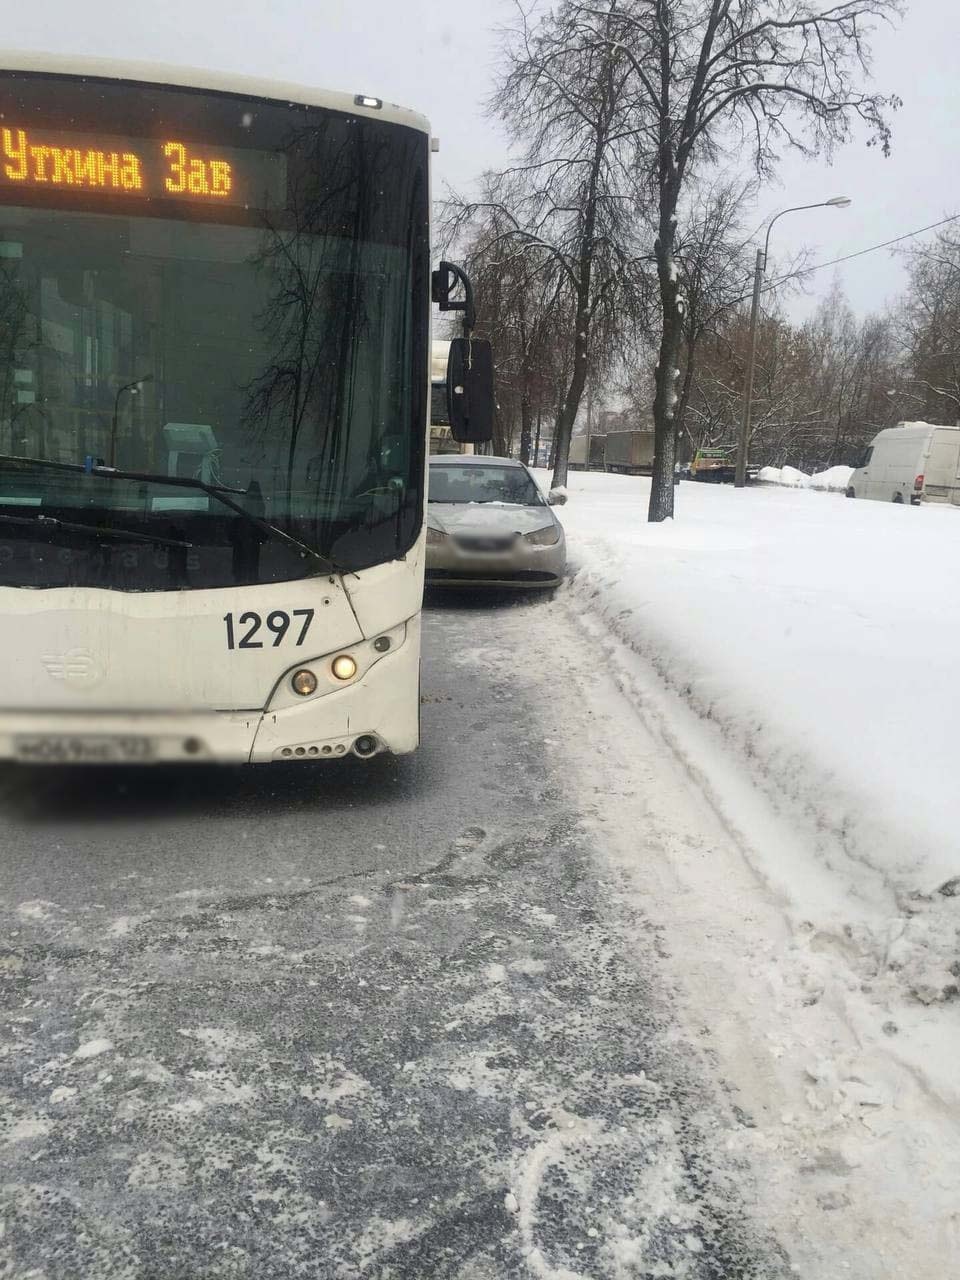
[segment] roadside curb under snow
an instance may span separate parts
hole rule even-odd
[[[704,665],[690,660],[671,641],[668,623],[638,617],[634,590],[623,590],[623,566],[610,565],[602,544],[572,540],[571,573],[565,593],[594,641],[610,638],[604,654],[617,668],[622,690],[645,713],[653,712],[666,731],[665,737],[735,837],[754,870],[784,902],[794,927],[811,928],[863,979],[927,1005],[952,1000],[957,994],[957,939],[960,928],[960,898],[945,889],[922,892],[904,890],[870,854],[886,833],[870,815],[867,798],[854,796],[839,778],[746,699],[732,696]],[[746,777],[778,821],[778,831],[772,831],[753,800],[735,785],[730,766]]]

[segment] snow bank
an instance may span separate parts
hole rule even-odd
[[[953,588],[960,554],[960,514],[953,509],[903,507],[782,488],[748,489],[686,484],[677,489],[678,520],[657,525],[645,523],[649,480],[581,472],[570,478],[571,501],[563,510],[572,570],[571,593],[611,631],[652,664],[665,684],[714,731],[718,765],[737,759],[801,838],[802,856],[761,839],[751,858],[789,906],[796,926],[812,930],[858,964],[864,981],[881,980],[927,1004],[956,995],[960,906],[960,844],[955,797],[960,768],[960,738],[956,724],[956,663],[960,645],[960,594]],[[730,817],[749,834],[750,815]]]
[[[786,466],[782,468],[770,467],[761,468],[759,475],[761,483],[797,488],[803,488],[809,486],[811,477],[796,468]]]
[[[795,468],[788,466],[784,466],[780,471],[780,479],[779,483],[784,486],[801,488],[805,487],[809,484],[810,478],[807,474]]]
[[[759,474],[760,483],[792,488],[809,488],[834,492],[845,492],[853,472],[853,468],[842,466],[836,466],[811,476],[793,467],[787,466],[782,468],[772,467],[762,467]]]
[[[845,493],[855,468],[838,465],[821,472],[816,473],[809,479],[809,487],[814,489]]]

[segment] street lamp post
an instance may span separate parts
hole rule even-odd
[[[743,401],[735,471],[735,487],[744,487],[746,483],[747,464],[751,421],[752,397],[756,352],[757,330],[762,281],[766,269],[771,229],[778,219],[791,212],[823,207],[847,208],[852,202],[847,196],[837,196],[823,202],[788,208],[777,213],[768,224],[763,250],[757,249],[752,300],[747,364],[745,374]]]
[[[109,456],[109,467],[116,467],[116,461],[119,407],[121,398],[124,392],[129,391],[133,394],[138,394],[143,384],[153,380],[153,374],[147,374],[119,387],[116,394],[112,419]]]

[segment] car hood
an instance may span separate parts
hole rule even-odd
[[[447,534],[505,535],[514,532],[524,534],[552,525],[554,518],[549,508],[493,503],[441,503],[431,502],[428,506],[428,524]]]

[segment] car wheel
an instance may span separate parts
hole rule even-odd
[[[852,499],[856,497],[854,489],[851,487],[846,490],[845,497]]]
[[[903,504],[903,497],[901,493],[898,493],[894,495],[892,500],[894,504]]]

